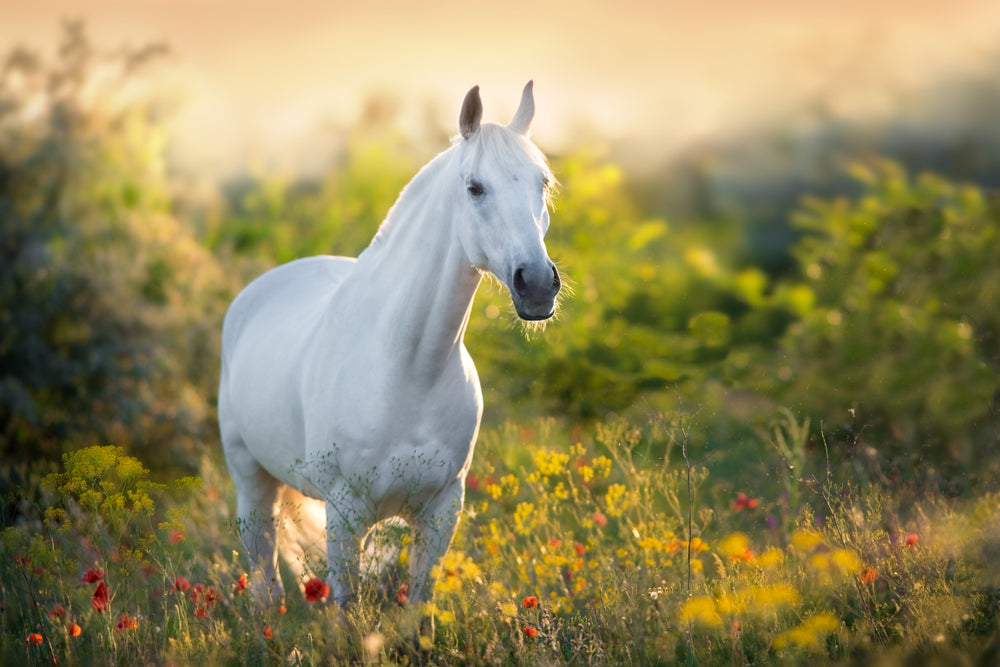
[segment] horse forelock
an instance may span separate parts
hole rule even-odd
[[[459,143],[464,144],[463,159],[464,171],[475,172],[483,162],[489,162],[508,172],[516,172],[533,167],[540,169],[550,188],[555,186],[555,179],[545,156],[530,139],[501,125],[490,123],[483,123],[478,131],[466,139],[459,138]]]

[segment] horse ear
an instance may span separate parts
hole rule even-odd
[[[518,109],[514,117],[508,125],[509,129],[527,137],[530,129],[530,125],[534,114],[533,81],[529,81],[523,89],[521,101]]]
[[[479,92],[479,86],[478,85],[470,89],[465,98],[460,112],[459,125],[460,131],[463,138],[467,139],[479,129],[483,111],[482,104]]]

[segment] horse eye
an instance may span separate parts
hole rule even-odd
[[[476,181],[470,181],[467,190],[471,196],[479,198],[485,194],[485,188],[480,182]]]

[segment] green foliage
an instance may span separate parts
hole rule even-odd
[[[160,54],[158,47],[103,53],[92,46],[80,24],[67,25],[58,58],[50,62],[24,49],[14,50],[5,60],[0,78],[0,435],[6,460],[56,460],[62,450],[111,439],[144,455],[156,467],[191,460],[194,441],[211,431],[212,415],[208,402],[214,384],[221,310],[231,290],[214,259],[194,237],[193,230],[174,216],[171,189],[163,161],[165,133],[154,104],[136,101],[137,74]]]
[[[851,424],[836,443],[850,452],[874,448],[886,469],[872,472],[873,476],[924,475],[934,484],[940,467],[949,473],[959,469],[984,479],[995,473],[987,455],[996,449],[998,429],[995,397],[1000,386],[1000,313],[996,306],[1000,297],[1000,208],[996,199],[973,187],[956,184],[928,175],[913,179],[892,163],[879,163],[854,170],[868,190],[856,200],[808,201],[794,219],[805,235],[795,248],[803,282],[785,285],[810,295],[799,319],[779,341],[775,354],[759,364],[759,388],[803,413]]]

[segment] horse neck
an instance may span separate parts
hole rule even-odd
[[[456,152],[454,148],[433,159],[406,187],[393,207],[372,243],[359,257],[355,273],[368,283],[365,289],[374,297],[366,300],[376,323],[374,335],[388,336],[382,343],[391,346],[418,371],[435,375],[441,369],[448,356],[459,352],[474,296],[482,277],[466,258],[458,234],[456,211],[451,197],[442,183],[455,167]]]

